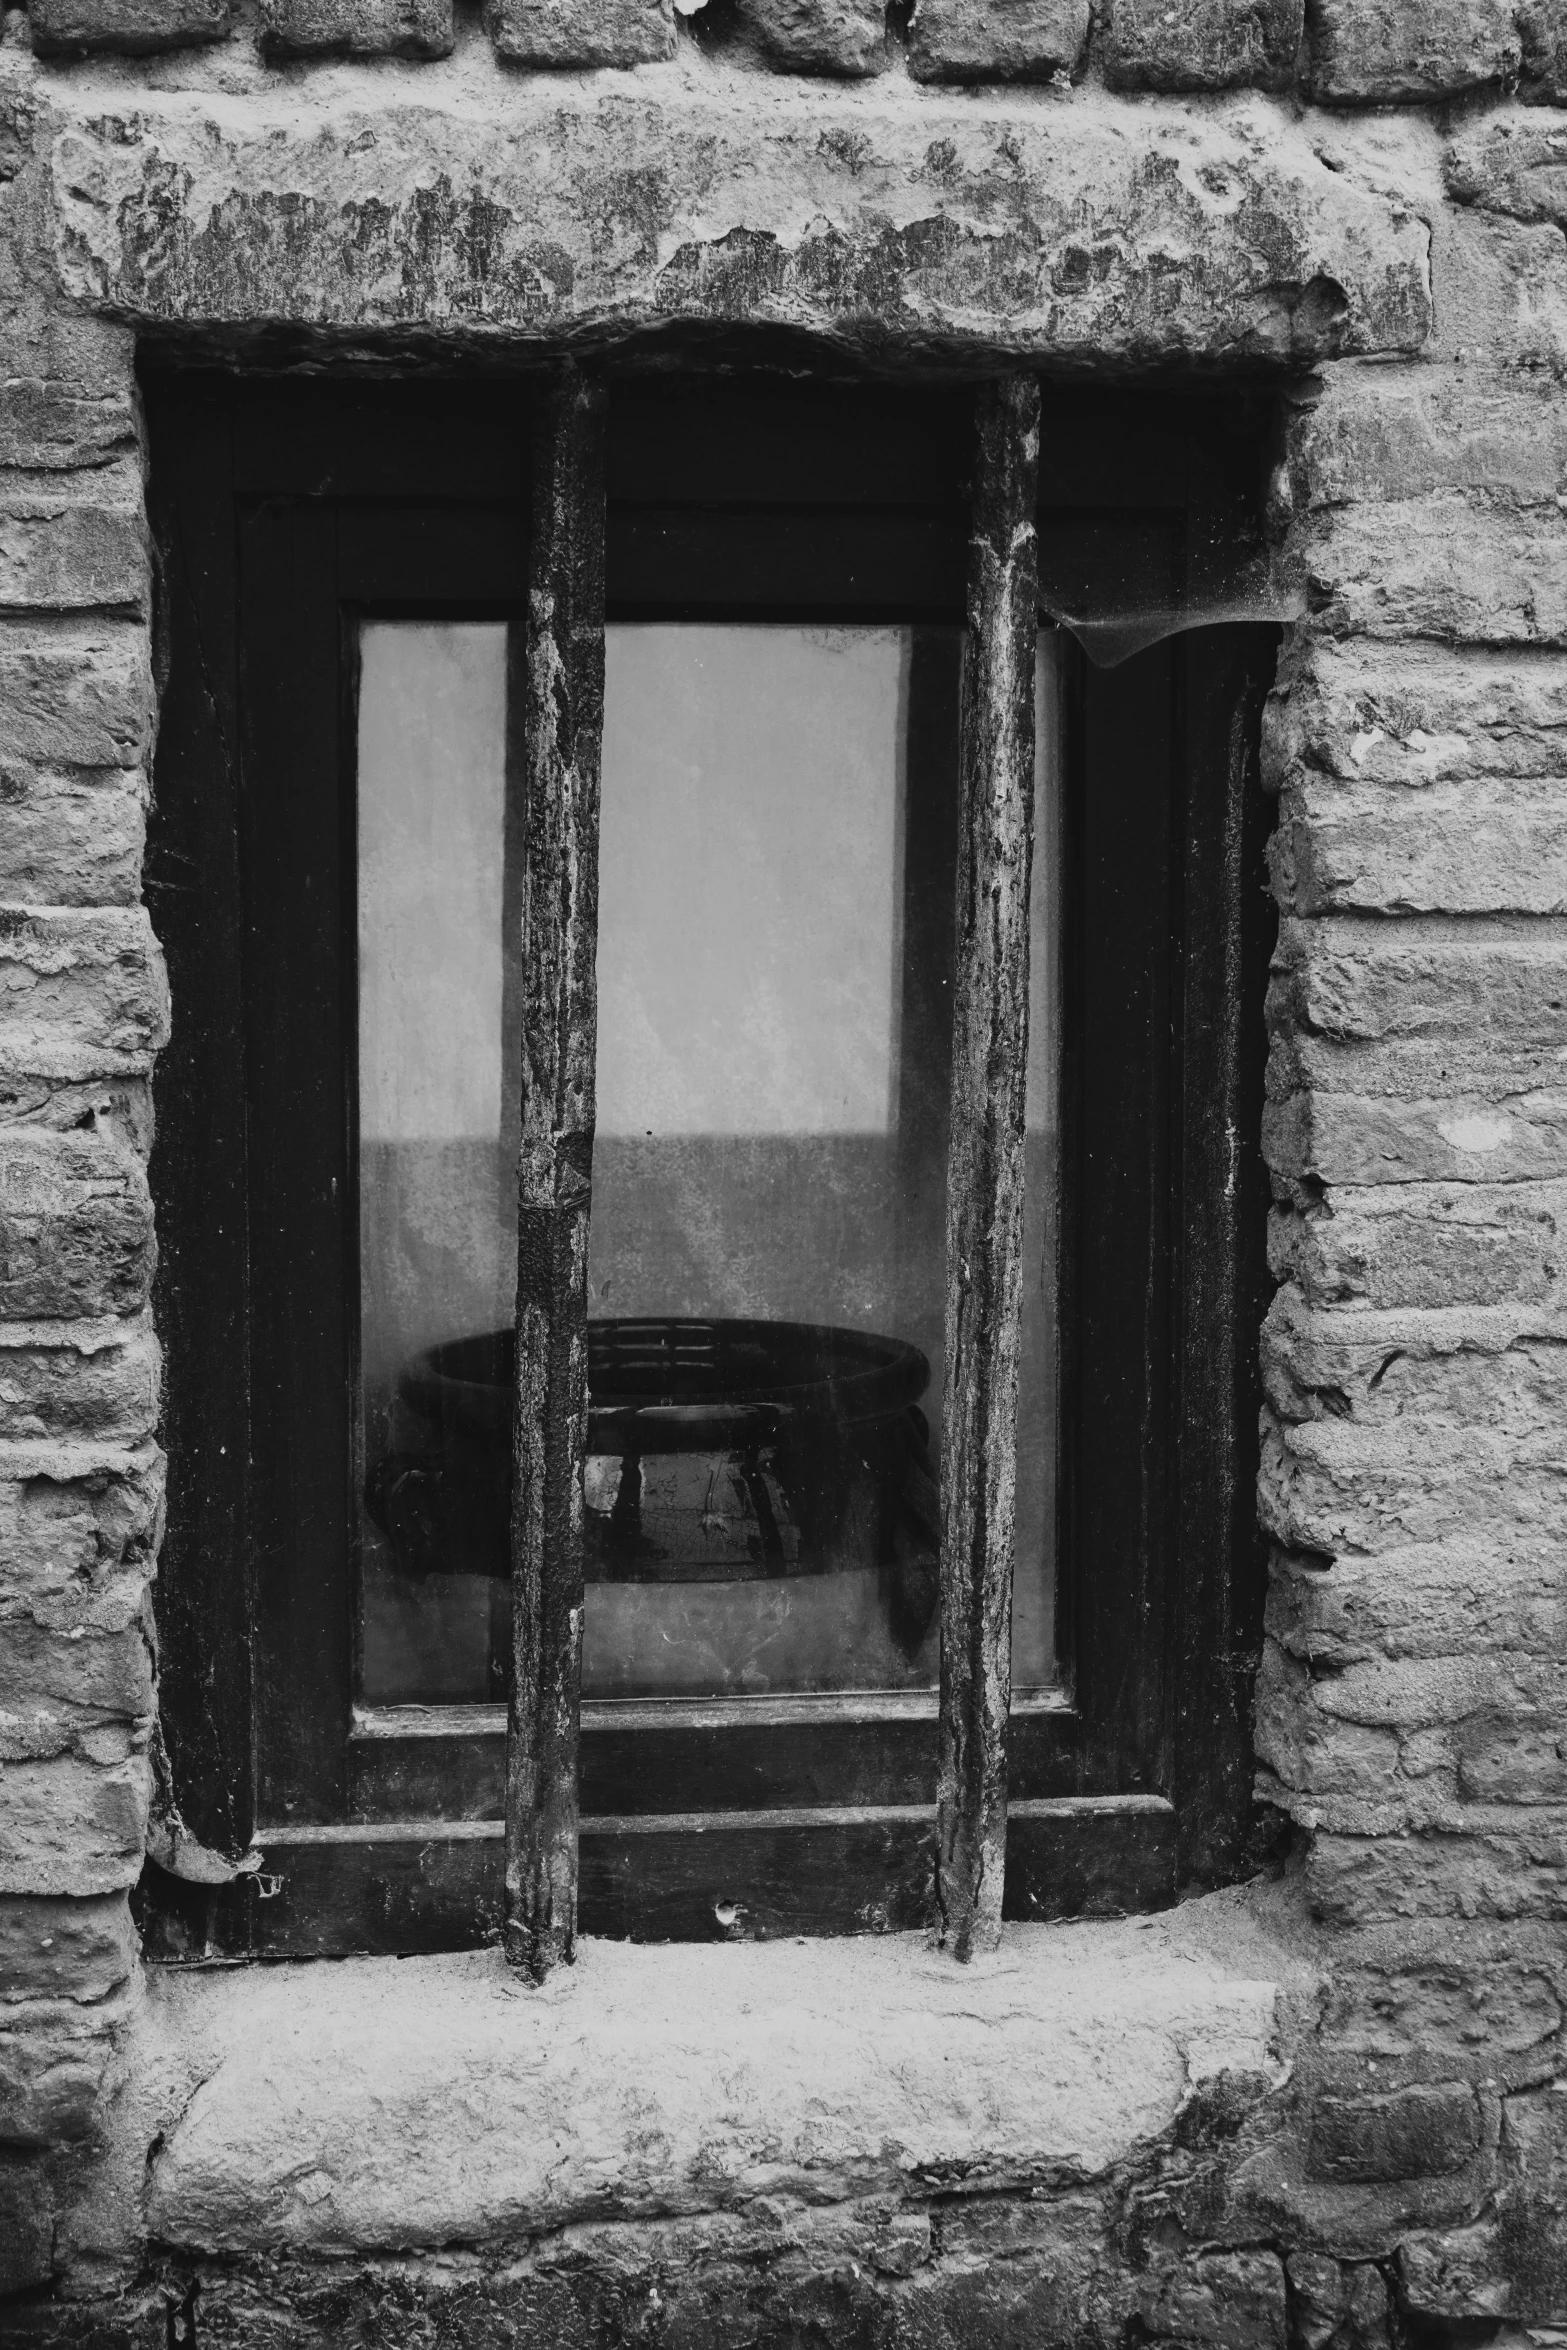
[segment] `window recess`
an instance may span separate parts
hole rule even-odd
[[[496,1938],[541,1972],[582,1932],[702,1938],[939,1923],[958,1948],[1014,1917],[1151,1906],[1246,1864],[1248,1675],[1261,1583],[1251,1505],[1265,1193],[1258,1156],[1266,931],[1254,743],[1275,635],[1251,624],[1148,637],[1207,598],[1221,541],[1246,564],[1264,418],[1250,402],[1063,395],[1021,378],[958,392],[583,377],[485,389],[148,381],[168,657],[149,892],[174,979],[177,1036],[159,1071],[157,1159],[172,1507],[159,1596],[165,1730],[183,1815],[204,1842],[260,1853],[257,1876],[213,1891],[147,1872],[143,1917],[164,1956],[449,1947]],[[1133,656],[1099,669],[1048,613],[1092,614],[1091,653],[1124,604]]]

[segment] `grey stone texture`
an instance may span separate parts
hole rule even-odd
[[[1523,47],[1524,73],[1533,87],[1530,94],[1543,100],[1558,103],[1567,101],[1567,15],[1556,0],[1525,0],[1517,15]]]
[[[232,0],[30,0],[28,20],[34,52],[43,57],[66,57],[106,52],[137,56],[227,39],[232,25]]]
[[[1112,88],[1175,91],[1218,90],[1247,84],[1275,90],[1289,86],[1296,74],[1303,29],[1303,0],[1179,0],[1109,0],[1102,23],[1102,53],[1106,78]]]
[[[315,323],[325,311],[358,331],[439,330],[456,346],[668,327],[671,319],[812,331],[843,353],[874,355],[890,330],[955,358],[1042,347],[1099,364],[1214,354],[1256,361],[1418,348],[1430,327],[1424,222],[1325,163],[1281,110],[1266,127],[1221,115],[1194,132],[1184,112],[1125,120],[1125,103],[1090,92],[1074,98],[1070,142],[1052,105],[1025,110],[1004,130],[968,96],[892,90],[887,76],[863,89],[768,75],[755,116],[736,110],[729,81],[692,90],[672,140],[667,101],[638,85],[561,87],[543,75],[488,89],[483,108],[449,93],[384,119],[371,102],[292,95],[261,145],[224,109],[100,114],[57,142],[52,161],[70,292],[145,322]],[[468,257],[482,242],[488,271],[478,286]]]
[[[1514,0],[1309,0],[1310,65],[1307,85],[1313,97],[1331,104],[1430,100],[1516,79],[1523,63],[1523,46]]]
[[[37,0],[0,48],[0,2293],[67,2284],[77,2299],[26,2303],[25,2340],[160,2345],[194,2278],[206,2336],[264,2343],[723,2340],[1205,2344],[1217,2350],[1368,2350],[1558,2325],[1566,2309],[1567,1591],[1560,1490],[1567,1397],[1567,265],[1562,17],[1552,6],[1320,0],[1302,53],[1324,111],[1253,93],[1291,70],[1286,11],[1117,5],[1092,37],[1125,99],[1098,87],[1085,5],[921,0],[900,74],[852,85],[882,54],[876,12],[747,0],[748,49],[709,58],[660,5],[497,2],[493,33],[441,63],[265,67],[248,39],[202,55],[227,13],[181,0]],[[714,327],[807,333],[836,365],[1289,371],[1271,508],[1300,595],[1263,727],[1279,914],[1265,1130],[1274,1188],[1258,1514],[1271,1544],[1265,1644],[1255,1683],[1259,1793],[1295,1838],[1281,1881],[1187,1906],[1180,1933],[1212,1919],[1206,2013],[1248,1936],[1248,1981],[1278,1986],[1270,2038],[1244,2002],[1227,2040],[1174,2040],[1159,1966],[1118,2027],[1144,2061],[1136,2105],[1102,2034],[1048,2036],[1051,2008],[1004,1975],[964,1987],[1009,2053],[987,2116],[949,2087],[900,2096],[896,2045],[847,2005],[871,2135],[829,2067],[820,2087],[826,2162],[802,2122],[785,2163],[702,2054],[742,2048],[736,1974],[676,2016],[682,2059],[596,2060],[604,2113],[660,2099],[684,2155],[605,2122],[597,2169],[583,2106],[529,2107],[529,2065],[555,2025],[506,2000],[507,2065],[452,2066],[460,2003],[420,2055],[421,2012],[370,2065],[373,1969],[230,1983],[236,2070],[206,2089],[191,1989],[144,1984],[125,1901],[143,1857],[155,1711],[155,1578],[161,1527],[148,1084],[172,1014],[140,875],[157,701],[134,358],[141,334],[217,350],[470,362]],[[441,19],[320,4],[287,22],[347,53]],[[360,2087],[312,2113],[286,2056],[297,2032],[339,2084],[358,2049]],[[420,2141],[450,2152],[438,2182],[382,2127],[372,2070]],[[174,46],[155,67],[34,64],[37,52]],[[1178,1927],[1125,1922],[1101,1946],[1130,1971]],[[574,2130],[568,2225],[536,2140]],[[468,2085],[506,2129],[462,2136]]]
[[[1313,2113],[1308,2155],[1309,2168],[1314,2178],[1352,2183],[1371,2183],[1418,2178],[1460,2170],[1473,2160],[1481,2145],[1480,2113],[1474,2089],[1464,2081],[1434,2085],[1413,2085],[1382,2094],[1358,2097],[1323,2097]]]
[[[1521,107],[1502,109],[1457,134],[1445,154],[1445,176],[1448,191],[1457,202],[1528,223],[1548,223],[1567,228],[1567,161],[1563,155],[1564,117],[1557,112]]]
[[[345,56],[397,55],[417,60],[449,55],[455,40],[452,0],[262,0],[263,44],[272,53],[284,56],[338,55]]]
[[[676,36],[672,0],[487,0],[486,20],[497,56],[509,63],[537,68],[630,67],[669,59],[675,54]]]
[[[1071,74],[1081,63],[1088,38],[1090,19],[1089,0],[919,0],[910,24],[909,61],[911,72],[921,80],[969,82],[1049,80]]]
[[[1341,2262],[1320,2253],[1294,2253],[1287,2262],[1287,2277],[1294,2310],[1294,2334],[1300,2350],[1390,2350],[1391,2336],[1388,2288],[1380,2270],[1372,2261]]]
[[[768,61],[780,69],[861,78],[882,70],[889,61],[885,0],[739,0],[740,19]]]
[[[961,1970],[919,1934],[729,1947],[583,1943],[575,1969],[542,1997],[519,1996],[498,1952],[350,1965],[315,1985],[294,1966],[251,1979],[170,1980],[154,1988],[150,2028],[187,2052],[204,2085],[170,2120],[151,2168],[148,2222],[159,2241],[240,2255],[259,2243],[300,2256],[350,2239],[365,2252],[431,2249],[474,2227],[486,2238],[570,2230],[608,2208],[628,2222],[756,2205],[897,2203],[910,2184],[1048,2177],[1062,2167],[1102,2180],[1136,2148],[1168,2140],[1195,2084],[1225,2079],[1234,2087],[1237,2126],[1280,2084],[1273,2046],[1280,1954],[1233,1897],[1166,1921],[1014,1930],[1001,1953]],[[1232,2253],[1212,2267],[1150,2273],[1133,2291],[1165,2303],[1161,2330],[1189,2333],[1192,2297],[1245,2298],[1282,2315],[1279,2262]],[[454,2080],[470,2084],[465,2102],[447,2098]]]

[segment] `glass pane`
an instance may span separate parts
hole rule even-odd
[[[590,1300],[594,1408],[587,1482],[588,1575],[583,1688],[599,1696],[932,1686],[937,1675],[936,1542],[959,639],[955,630],[627,624],[609,630],[600,875],[598,1082]]]
[[[933,1687],[960,638],[951,629],[634,626],[609,630],[600,887],[598,1116],[590,1277],[591,1397],[584,1691],[599,1696]],[[520,849],[506,833],[507,645],[503,626],[371,622],[362,629],[358,752],[362,1555],[362,1694],[367,1703],[481,1701],[504,1693],[508,1631],[509,1332],[514,1307]],[[1053,1678],[1058,801],[1055,665],[1042,651],[1014,1676],[1020,1688]]]
[[[372,622],[362,626],[358,743],[358,976],[362,1477],[362,1693],[367,1702],[483,1700],[503,1687],[504,1622],[492,1674],[492,1600],[506,1600],[505,1454],[497,1519],[493,1464],[481,1459],[466,1493],[453,1488],[447,1430],[433,1410],[428,1350],[510,1327],[515,1295],[516,1171],[514,1081],[503,1075],[507,996],[503,962],[507,900],[514,886],[504,844],[507,643],[505,625]]]
[[[1036,830],[1030,909],[1030,1019],[1025,1136],[1024,1276],[1020,1362],[1013,1645],[1013,1690],[1051,1683],[1057,1678],[1055,1648],[1059,1377],[1058,1258],[1060,1161],[1061,897],[1062,751],[1059,640],[1054,633],[1041,633],[1036,666]]]

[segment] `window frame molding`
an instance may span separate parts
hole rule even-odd
[[[324,512],[408,497],[406,457],[418,445],[432,508],[526,507],[522,447],[538,381],[460,393],[414,386],[364,398],[367,428],[350,437],[333,420],[342,389],[299,392],[192,377],[151,383],[154,525],[163,556],[161,626],[175,649],[162,721],[149,897],[170,955],[177,1037],[159,1073],[160,1324],[171,1366],[165,1437],[190,1472],[214,1471],[200,1526],[174,1522],[157,1598],[176,1800],[203,1842],[260,1855],[260,1869],[220,1888],[179,1885],[150,1864],[141,1905],[162,1956],[452,1947],[494,1938],[502,1928],[501,1824],[493,1815],[499,1740],[490,1708],[346,1709],[337,1816],[258,1823],[256,1577],[246,1467],[217,1468],[253,1403],[245,1349],[213,1380],[211,1332],[244,1322],[255,1272],[237,1238],[233,1166],[228,1167],[226,1266],[211,1273],[210,1167],[176,1168],[210,1109],[218,1051],[180,1034],[181,1003],[199,1000],[219,1026],[244,1008],[240,586],[232,519],[236,499],[287,499]],[[1153,1743],[1133,1785],[1090,1685],[1109,1680],[1107,1605],[1061,1579],[1062,1620],[1077,1660],[1074,1686],[1024,1697],[1010,1712],[1006,1915],[1039,1917],[1161,1905],[1184,1883],[1238,1875],[1251,1860],[1249,1707],[1263,1575],[1252,1501],[1261,1225],[1259,920],[1262,822],[1255,728],[1267,665],[1202,630],[1180,641],[1178,702],[1224,792],[1188,793],[1175,846],[1186,915],[1172,953],[1172,1006],[1187,1070],[1169,1140],[1183,1190],[1222,1206],[1172,1250],[1171,1330],[1183,1412],[1172,1432],[1172,1570],[1154,1599]],[[583,1930],[653,1938],[850,1930],[923,1922],[930,1913],[937,1704],[922,1694],[583,1706],[580,1866]],[[652,1742],[710,1802],[659,1814],[633,1800]],[[246,1129],[245,1078],[230,1054],[218,1109],[231,1134]],[[192,864],[222,877],[217,902],[181,921]],[[1046,395],[1045,473],[1063,457],[1060,394]],[[1068,723],[1081,733],[1086,681],[1077,662]],[[474,615],[519,607],[511,595],[472,601]],[[453,417],[478,408],[483,431],[451,431]],[[1217,1000],[1225,1019],[1193,1017]]]

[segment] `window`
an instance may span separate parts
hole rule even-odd
[[[540,387],[248,383],[170,374],[148,380],[166,664],[149,899],[170,959],[176,1034],[158,1075],[156,1159],[171,1510],[158,1594],[165,1731],[181,1811],[207,1845],[260,1852],[261,1871],[215,1889],[147,1877],[146,1920],[164,1954],[454,1947],[500,1931],[512,1592],[520,1072],[545,1037],[537,929],[542,859],[570,854],[570,809],[530,806],[529,598],[532,454],[554,413]],[[960,859],[961,707],[975,394],[654,374],[609,389],[597,880],[572,905],[575,986],[596,982],[596,1131],[564,1175],[587,1196],[586,1414],[578,1479],[585,1580],[579,1760],[581,1929],[651,1938],[858,1930],[927,1916],[937,1762],[940,1488]],[[1254,1364],[1266,1192],[1257,1154],[1267,922],[1254,739],[1276,639],[1257,623],[1167,631],[1227,540],[1242,544],[1260,467],[1260,404],[1046,391],[1038,479],[1043,617],[1037,652],[1006,1906],[1020,1917],[1153,1905],[1241,1866],[1247,1831],[1249,1649],[1258,1622]],[[524,1295],[543,1242],[524,1216]]]

